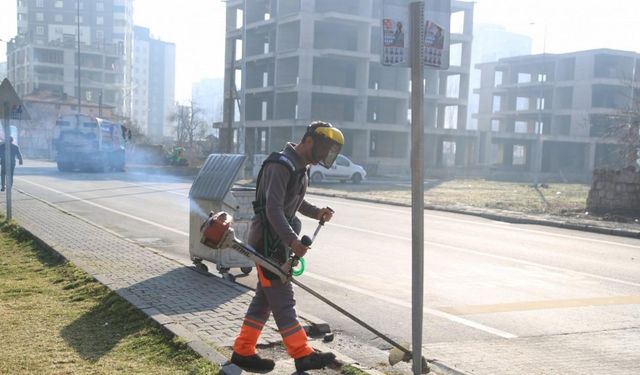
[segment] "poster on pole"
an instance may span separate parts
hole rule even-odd
[[[449,68],[450,43],[450,30],[451,4],[451,0],[425,0],[424,15],[424,28],[423,55],[423,63],[426,68],[445,70]]]
[[[409,18],[409,9],[407,0],[383,0],[382,25],[382,44],[381,63],[386,66],[405,67],[410,67],[410,41]]]

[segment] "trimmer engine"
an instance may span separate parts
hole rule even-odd
[[[234,231],[230,226],[233,221],[233,217],[226,212],[222,211],[217,213],[210,212],[208,219],[201,225],[201,243],[211,248],[218,249],[222,247],[222,243],[226,236],[229,230]]]

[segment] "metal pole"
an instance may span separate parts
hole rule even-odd
[[[12,176],[11,171],[11,163],[10,159],[11,155],[10,126],[10,115],[11,107],[8,101],[3,102],[4,108],[4,118],[3,122],[4,134],[4,142],[5,150],[4,161],[6,196],[6,216],[7,220],[12,220],[11,190],[12,186],[11,181]]]
[[[80,51],[80,0],[76,0],[77,12],[77,52],[78,58],[77,62],[78,84],[78,113],[81,113],[81,75],[80,60],[81,56]]]
[[[231,43],[231,49],[229,62],[229,68],[227,69],[227,73],[229,77],[228,97],[227,106],[227,127],[226,150],[229,154],[233,153],[233,126],[235,115],[235,103],[234,105],[235,97],[235,55],[236,51],[235,42],[235,38]]]
[[[415,1],[410,3],[411,48],[411,161],[412,201],[412,342],[413,374],[422,374],[422,360],[423,306],[424,272],[424,148],[424,131],[423,116],[424,94],[422,47],[423,9],[424,5],[423,1]]]

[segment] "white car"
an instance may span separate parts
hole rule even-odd
[[[361,166],[354,163],[346,157],[342,155],[338,155],[338,156],[332,167],[328,169],[320,165],[313,165],[310,170],[310,178],[312,183],[317,183],[326,180],[337,180],[343,182],[350,180],[355,184],[362,182],[366,176],[366,170]]]

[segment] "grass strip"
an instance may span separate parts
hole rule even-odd
[[[0,374],[219,374],[219,369],[189,348],[183,340],[174,336],[125,300],[76,267],[50,252],[35,245],[29,235],[14,224],[3,221],[0,226]]]

